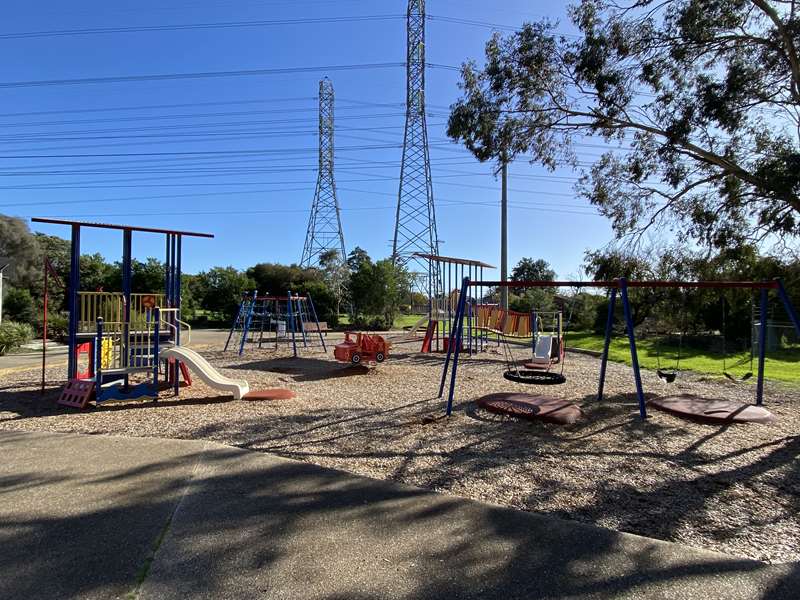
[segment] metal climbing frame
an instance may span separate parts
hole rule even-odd
[[[647,418],[646,404],[638,359],[634,326],[628,292],[629,288],[665,288],[760,289],[760,310],[762,315],[767,313],[769,290],[775,290],[796,330],[800,336],[800,318],[794,308],[781,280],[756,282],[752,281],[632,281],[622,278],[611,281],[474,281],[465,276],[462,281],[462,286],[445,362],[442,373],[438,397],[442,398],[448,374],[450,374],[449,391],[446,410],[448,416],[452,413],[458,364],[463,334],[466,301],[470,287],[540,288],[551,287],[605,288],[610,290],[608,311],[598,387],[598,400],[602,399],[617,296],[621,298],[638,401],[640,418]],[[766,327],[760,327],[759,332],[759,349],[756,394],[756,404],[760,406],[763,402],[764,370],[766,355]]]
[[[271,341],[277,349],[281,341],[291,342],[294,356],[298,356],[298,336],[304,348],[310,347],[309,335],[317,334],[324,352],[328,352],[311,294],[302,296],[289,291],[286,296],[260,296],[255,292],[244,295],[232,324],[224,349],[226,352],[231,345],[236,347],[239,355],[243,354],[247,343],[257,343],[261,349],[266,340],[265,335],[275,334]]]

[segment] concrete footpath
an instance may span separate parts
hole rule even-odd
[[[437,494],[389,482],[375,481],[311,465],[205,442],[40,433],[0,432],[0,598],[185,598],[369,599],[654,598],[707,599],[798,598],[800,571],[797,565],[770,566],[611,531]]]

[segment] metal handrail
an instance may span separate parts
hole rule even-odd
[[[178,312],[178,308],[164,308],[159,310],[162,315],[161,322],[175,331],[175,339],[178,339],[178,326],[179,326],[183,326],[186,330],[187,335],[185,341],[182,341],[181,345],[189,345],[191,342],[191,336],[192,328],[188,323],[177,317]],[[179,324],[177,326],[170,322],[164,318],[164,313],[172,313],[172,320]]]

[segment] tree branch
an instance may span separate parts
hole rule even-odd
[[[753,4],[769,17],[775,26],[782,41],[784,46],[784,52],[790,66],[792,74],[792,93],[796,101],[800,102],[800,60],[791,35],[786,29],[777,11],[764,0],[752,0]]]

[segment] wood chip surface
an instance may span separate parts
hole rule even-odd
[[[392,354],[379,368],[347,367],[315,348],[294,359],[284,350],[248,350],[243,357],[211,349],[201,351],[224,375],[249,381],[251,390],[288,387],[298,395],[292,400],[250,402],[233,400],[205,386],[198,379],[176,399],[165,392],[158,403],[133,401],[110,404],[83,411],[54,406],[64,379],[65,366],[49,368],[50,385],[44,398],[39,395],[37,370],[0,373],[0,429],[92,433],[184,439],[206,439],[331,467],[370,477],[399,481],[437,491],[773,563],[800,561],[800,389],[767,382],[764,405],[779,418],[774,424],[715,424],[693,423],[652,409],[646,422],[639,419],[631,368],[609,362],[604,400],[596,399],[600,360],[589,355],[568,353],[565,365],[566,384],[537,389],[505,380],[503,352],[493,349],[460,361],[453,416],[444,419],[444,401],[437,397],[444,356],[418,353],[420,341],[405,342],[396,334]],[[570,400],[579,405],[587,417],[570,426],[513,420],[474,407],[474,398],[501,391],[537,392]],[[651,396],[684,393],[754,402],[755,385],[683,372],[671,386],[661,382],[653,372],[643,371],[644,390]],[[530,350],[516,349],[520,362],[530,357]]]

